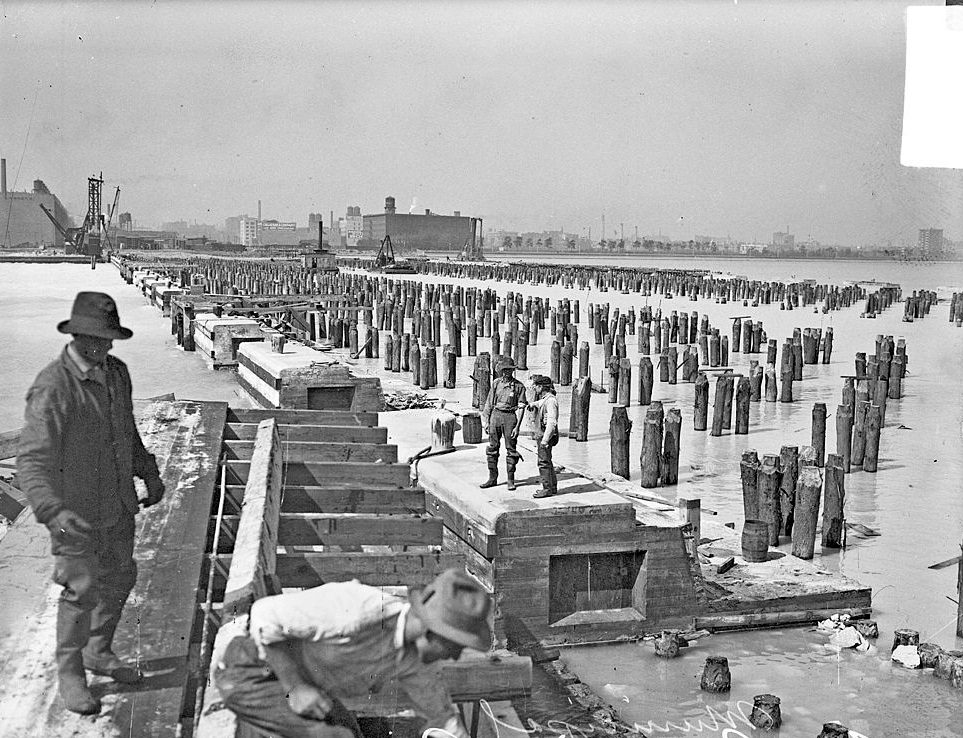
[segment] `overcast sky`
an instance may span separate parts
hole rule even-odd
[[[81,218],[85,210],[86,176],[104,171],[106,201],[121,186],[121,207],[143,225],[178,219],[221,225],[228,215],[255,214],[260,197],[264,216],[306,224],[309,211],[344,213],[346,205],[360,205],[364,213],[382,211],[384,195],[395,195],[399,208],[484,216],[486,228],[563,229],[600,236],[602,212],[610,238],[623,223],[626,234],[725,235],[767,242],[776,229],[829,243],[914,242],[919,227],[944,227],[949,238],[963,238],[963,172],[903,168],[899,163],[904,74],[906,2],[867,1],[555,3],[325,3],[233,2],[20,3],[0,0],[0,152],[8,161],[8,186],[26,190],[39,177]]]

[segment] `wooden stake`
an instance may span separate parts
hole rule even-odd
[[[612,473],[628,479],[630,475],[629,453],[632,422],[628,418],[625,406],[614,406],[612,410],[610,422],[610,437],[611,469]]]
[[[699,431],[705,431],[707,427],[708,409],[709,381],[704,372],[699,372],[696,378],[695,383],[694,416],[693,414],[694,430]]]
[[[744,376],[739,378],[738,386],[736,392],[736,405],[735,434],[748,434],[749,430],[749,417],[750,399],[751,391],[749,378]]]
[[[775,455],[765,455],[757,476],[759,499],[759,519],[767,523],[769,527],[769,545],[778,545],[782,522],[780,507],[780,495],[781,473],[779,467],[779,457]]]
[[[744,520],[759,519],[760,504],[757,483],[757,476],[760,468],[760,464],[757,452],[752,449],[748,449],[743,452],[740,466],[744,508]]]
[[[643,432],[641,456],[641,474],[640,483],[643,488],[653,488],[658,487],[660,478],[662,450],[663,421],[661,403],[653,403],[651,407],[647,412],[643,421]]]
[[[821,402],[814,403],[812,414],[812,445],[816,451],[817,459],[816,465],[821,468],[824,464],[827,410],[826,404]]]
[[[792,526],[792,555],[802,559],[811,559],[814,553],[815,533],[819,508],[820,495],[822,487],[822,475],[816,466],[804,467],[800,470],[798,482],[798,498]]]
[[[678,483],[678,473],[680,450],[682,417],[679,408],[670,408],[666,414],[664,428],[664,436],[663,459],[661,474],[663,485],[674,485]]]
[[[871,404],[866,411],[865,432],[865,448],[862,463],[863,471],[875,473],[877,470],[880,438],[881,418],[881,409],[877,404]]]
[[[822,546],[826,548],[840,548],[842,543],[845,493],[843,460],[839,454],[830,454],[826,463],[822,523]]]

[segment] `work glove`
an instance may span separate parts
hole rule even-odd
[[[148,493],[147,497],[139,501],[142,507],[148,508],[160,502],[165,492],[165,487],[163,482],[159,477],[146,483]]]
[[[63,509],[54,515],[46,524],[53,537],[63,540],[71,538],[83,541],[88,539],[91,528],[90,524],[79,515],[71,510]]]

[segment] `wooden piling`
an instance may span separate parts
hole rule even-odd
[[[578,378],[573,387],[572,397],[574,420],[574,439],[578,442],[586,442],[588,438],[588,431],[589,413],[592,390],[592,383],[589,376]],[[570,437],[572,437],[572,432],[570,428]]]
[[[701,537],[701,498],[687,498],[679,497],[677,501],[677,509],[684,526],[688,528],[688,534],[686,538],[686,547],[689,557],[694,561],[698,561],[698,548]]]
[[[644,356],[640,359],[639,368],[639,405],[650,405],[653,386],[653,366],[651,360],[648,356]]]
[[[721,374],[717,376],[717,380],[714,397],[712,424],[710,435],[716,437],[721,436],[724,425],[724,416],[726,387],[728,380],[725,374]]]
[[[759,513],[760,505],[757,478],[760,467],[760,463],[757,452],[752,449],[748,449],[743,452],[740,467],[744,507],[744,520],[759,519]]]
[[[779,457],[775,455],[764,455],[757,477],[759,508],[759,519],[767,523],[769,530],[769,545],[778,545],[782,524],[782,520],[780,508],[780,494],[781,474],[779,466]]]
[[[641,474],[640,483],[643,488],[655,488],[659,485],[662,450],[663,421],[661,403],[654,403],[647,412],[643,421],[643,431],[641,455]]]
[[[845,494],[843,458],[837,454],[830,454],[827,460],[825,471],[822,524],[822,547],[827,548],[839,548],[842,544]]]
[[[805,560],[813,558],[820,497],[823,484],[822,475],[816,466],[804,467],[800,471],[798,481],[798,495],[792,528],[792,555]]]
[[[454,349],[450,344],[446,344],[443,350],[443,386],[448,389],[453,389],[455,386],[456,361],[457,357]]]
[[[817,460],[816,464],[819,468],[824,466],[826,429],[827,411],[826,404],[821,402],[814,403],[812,414],[812,446],[816,450]]]
[[[862,471],[874,473],[877,471],[881,423],[881,411],[879,406],[875,404],[870,404],[866,411],[865,422],[865,445],[862,463]]]
[[[694,409],[693,420],[694,430],[699,431],[705,431],[707,427],[708,410],[709,380],[703,372],[699,372],[696,378],[694,388]]]
[[[780,491],[780,508],[782,524],[781,534],[790,535],[793,527],[795,502],[797,494],[797,481],[800,470],[799,463],[799,450],[797,446],[787,446],[782,447],[780,451],[780,469],[782,473]]]
[[[631,403],[631,361],[627,358],[623,358],[619,360],[619,370],[617,392],[617,404],[623,407],[628,407]]]
[[[748,434],[749,430],[749,419],[750,397],[751,392],[750,385],[750,380],[744,376],[739,378],[738,386],[736,392],[735,415],[735,434]]]
[[[840,457],[842,469],[844,473],[850,473],[851,469],[851,457],[854,413],[853,408],[849,405],[844,404],[837,407],[836,422],[836,454]]]
[[[663,485],[674,485],[678,483],[678,474],[680,450],[682,417],[679,408],[670,408],[666,414],[664,425],[664,439],[661,475]]]
[[[624,478],[628,479],[630,475],[629,453],[632,423],[629,419],[626,408],[618,405],[613,407],[610,422],[610,440],[611,472]]]

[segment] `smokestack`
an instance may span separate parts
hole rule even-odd
[[[261,201],[259,198],[258,203],[258,221],[261,221],[262,217],[262,210]]]
[[[385,198],[385,214],[393,214],[396,212],[395,197],[389,196]]]
[[[0,182],[2,182],[2,194],[5,199],[7,195],[7,186],[6,163],[6,158],[0,160]]]

